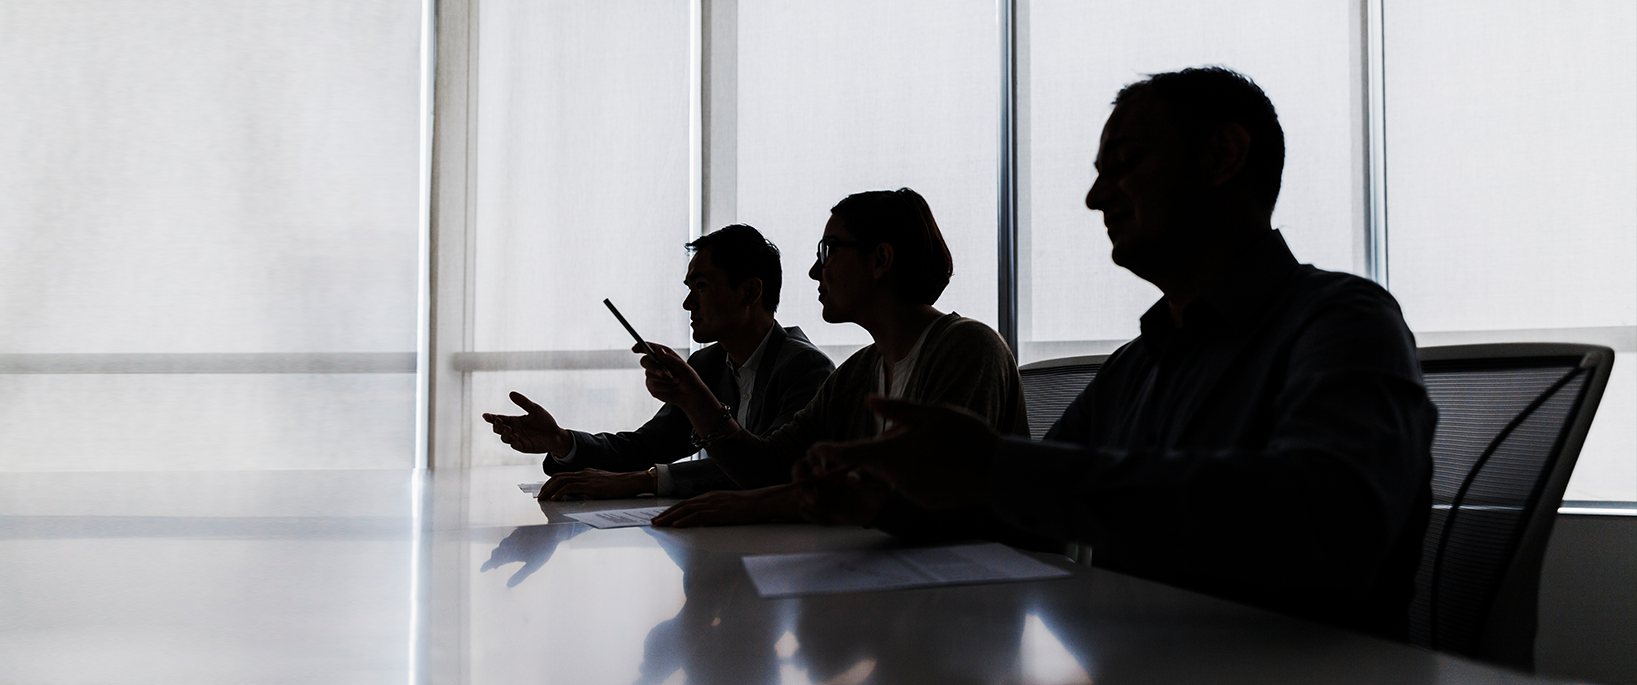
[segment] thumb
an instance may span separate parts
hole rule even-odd
[[[545,413],[544,409],[519,392],[512,391],[509,396],[512,401],[530,415],[536,415]]]
[[[644,355],[643,359],[651,359],[657,363],[661,369],[676,370],[688,364],[676,351],[664,345],[649,342],[649,346],[654,350],[655,355]],[[632,350],[641,354],[640,345]]]

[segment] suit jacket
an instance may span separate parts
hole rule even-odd
[[[791,420],[797,411],[806,405],[835,368],[827,356],[808,340],[799,327],[782,328],[776,325],[771,329],[754,381],[752,395],[743,428],[759,435],[767,435]],[[681,409],[667,403],[646,423],[634,431],[596,434],[573,430],[576,447],[572,461],[564,462],[548,456],[542,464],[547,475],[589,468],[618,472],[640,471],[658,464],[668,464],[694,454],[689,420]],[[709,386],[718,398],[737,413],[740,407],[739,387],[727,363],[726,350],[719,344],[713,344],[689,356],[688,363]],[[739,489],[714,460],[708,458],[671,465],[672,496],[685,497],[716,489]]]

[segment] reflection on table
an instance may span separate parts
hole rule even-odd
[[[665,504],[664,499],[540,504],[521,494],[515,484],[538,479],[536,466],[443,469],[434,475],[407,471],[245,472],[142,474],[10,474],[0,479],[0,682],[45,683],[197,682],[274,683],[781,683],[1388,683],[1535,682],[1488,666],[1368,638],[1043,555],[1035,558],[1072,572],[1068,579],[769,600],[759,598],[740,560],[743,555],[893,548],[898,542],[876,530],[774,525],[685,530],[591,528],[565,517],[568,512]]]

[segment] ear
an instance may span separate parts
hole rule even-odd
[[[1237,178],[1245,166],[1252,143],[1251,137],[1247,130],[1237,122],[1228,122],[1221,125],[1214,131],[1206,142],[1202,155],[1202,163],[1207,181],[1214,186],[1225,185]]]
[[[763,281],[758,277],[749,277],[739,287],[741,299],[741,306],[749,307],[756,304],[760,300],[763,290]]]
[[[876,279],[883,278],[890,270],[894,263],[894,253],[892,245],[888,243],[880,243],[875,247],[871,257],[872,273]]]

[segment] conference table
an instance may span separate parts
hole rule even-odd
[[[865,528],[779,524],[690,529],[593,528],[568,517],[572,513],[667,504],[669,499],[538,503],[517,486],[542,479],[535,466],[500,466],[469,469],[135,474],[6,474],[0,479],[0,682],[38,683],[779,683],[1519,683],[1545,680],[1472,661],[1401,645],[1074,563],[1060,555],[1030,554],[1068,576],[1049,580],[763,599],[745,571],[744,555],[894,549],[902,543]]]

